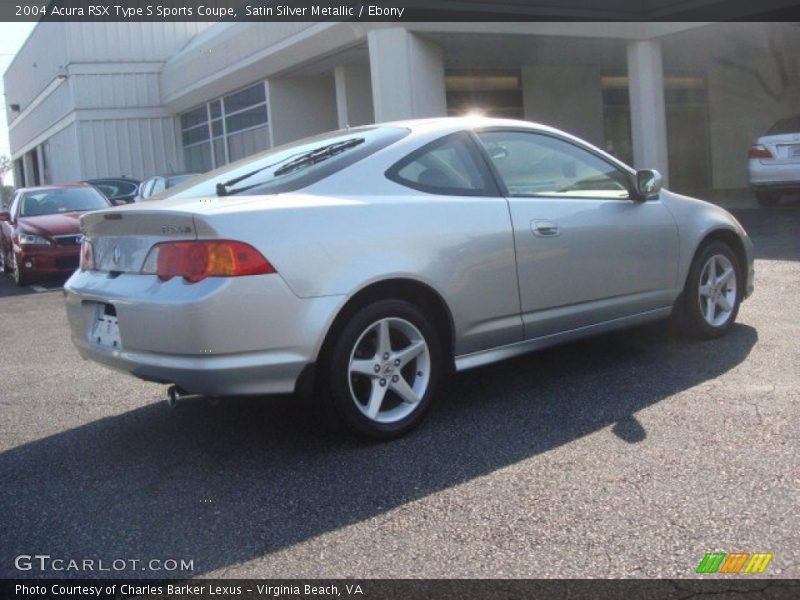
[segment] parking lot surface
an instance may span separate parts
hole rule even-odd
[[[0,282],[0,576],[268,577],[691,577],[706,551],[774,553],[764,577],[800,577],[800,305],[800,205],[737,213],[756,244],[756,293],[742,305],[737,325],[727,338],[700,343],[671,336],[667,327],[656,325],[594,338],[456,375],[422,426],[406,438],[380,445],[360,443],[314,425],[290,398],[233,399],[216,406],[191,401],[170,412],[162,401],[166,387],[145,383],[81,360],[69,341],[61,291],[14,290],[9,278]],[[193,571],[142,571],[140,567],[108,572],[16,570],[15,556],[38,554],[69,560],[192,560]]]

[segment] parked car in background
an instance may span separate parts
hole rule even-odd
[[[469,369],[551,345],[676,314],[687,333],[700,338],[722,337],[733,326],[741,301],[753,291],[753,247],[739,222],[721,207],[661,189],[661,176],[654,170],[636,170],[576,137],[542,125],[502,119],[444,118],[351,128],[300,140],[206,174],[164,199],[92,213],[81,218],[84,240],[81,267],[64,286],[73,341],[83,356],[149,381],[175,384],[184,391],[210,396],[281,393],[317,388],[315,396],[359,434],[383,439],[403,434],[420,421],[447,371]]]
[[[101,178],[88,180],[84,183],[89,183],[101,191],[112,203],[117,204],[121,202],[128,203],[132,203],[137,195],[140,182],[137,180],[129,178],[123,176],[118,178]]]
[[[109,207],[113,204],[94,187],[85,183],[56,186],[46,186],[20,189],[15,192],[9,210],[0,212],[0,272],[11,271],[17,284],[24,285],[46,275],[67,274],[78,267],[82,237],[78,218],[85,212]]]
[[[773,125],[764,136],[760,137],[748,152],[749,174],[750,184],[756,195],[759,204],[763,206],[772,206],[778,203],[782,195],[788,193],[800,193],[800,113],[780,120]]]
[[[198,175],[198,173],[180,173],[168,175],[158,175],[143,181],[139,186],[138,193],[135,199],[136,202],[146,200],[163,192],[167,189],[173,188],[190,180]]]

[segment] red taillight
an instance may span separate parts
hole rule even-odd
[[[748,158],[763,159],[769,159],[774,157],[769,150],[764,146],[760,144],[755,145],[751,146],[748,152]]]
[[[80,262],[79,267],[81,271],[92,270],[96,269],[92,243],[85,238],[82,242],[80,256]]]
[[[142,273],[156,273],[161,280],[166,281],[176,276],[180,276],[190,283],[198,282],[208,277],[230,277],[276,273],[275,269],[264,256],[251,246],[242,242],[222,240],[221,241],[201,240],[182,242],[163,242],[151,247],[142,269]]]

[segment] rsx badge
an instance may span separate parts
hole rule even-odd
[[[183,226],[163,225],[160,231],[164,234],[187,233],[191,233],[193,229],[189,226]]]

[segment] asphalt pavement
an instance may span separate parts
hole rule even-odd
[[[706,343],[676,338],[661,324],[593,338],[454,376],[424,424],[409,436],[387,444],[364,444],[316,426],[289,397],[234,399],[215,406],[189,401],[170,412],[163,401],[166,387],[142,382],[82,360],[70,343],[59,283],[17,293],[8,277],[0,282],[0,577],[85,576],[170,577],[692,577],[706,551],[768,552],[775,555],[762,577],[800,577],[800,561],[800,203],[780,208],[737,212],[757,245],[756,292],[742,307],[737,324],[727,337]],[[18,557],[37,554],[66,561],[94,560],[95,572],[14,567]],[[164,570],[169,559],[191,561],[191,569]],[[122,570],[97,571],[99,560],[109,568],[114,560],[126,561]]]

